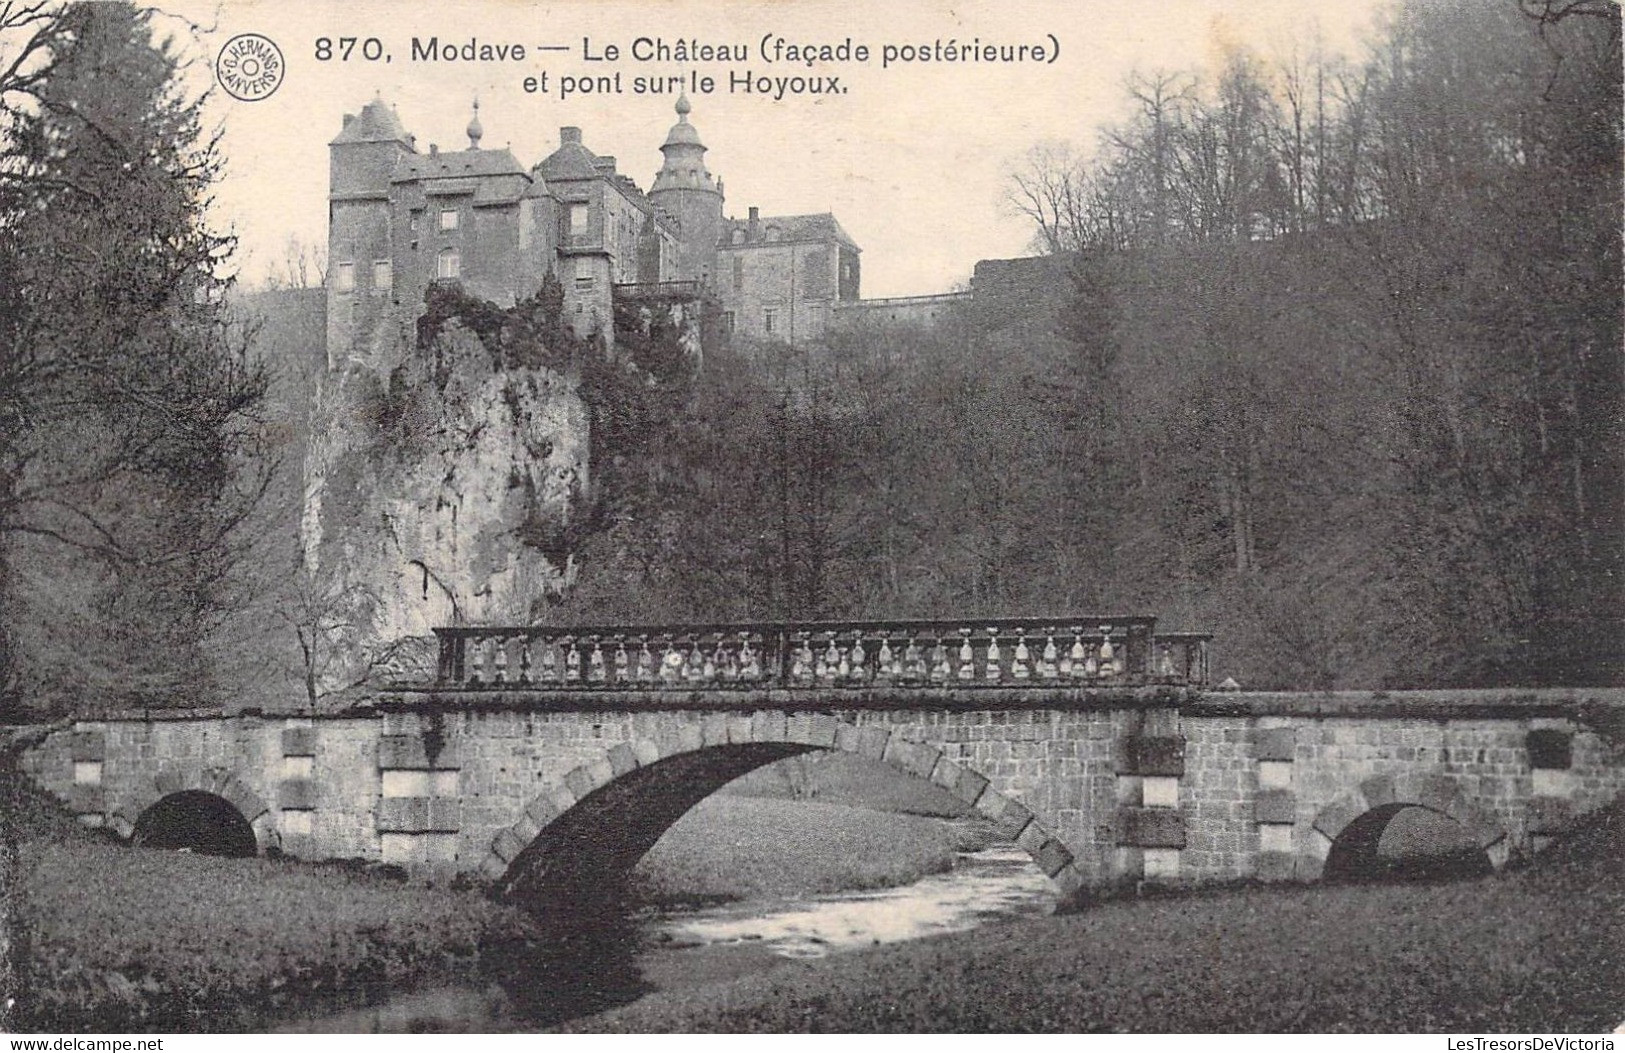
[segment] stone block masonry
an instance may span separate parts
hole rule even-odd
[[[1589,725],[1582,715],[1625,705],[1625,692],[1418,693],[1399,695],[1232,695],[1171,699],[1161,695],[944,691],[937,697],[830,691],[813,698],[786,692],[670,692],[619,698],[611,692],[483,697],[392,695],[377,699],[381,712],[317,718],[210,717],[86,722],[50,735],[23,756],[24,770],[83,822],[130,836],[145,811],[168,795],[196,790],[225,799],[252,827],[260,846],[310,858],[361,858],[432,871],[477,874],[504,887],[568,861],[612,870],[629,866],[688,806],[750,768],[812,749],[849,752],[946,789],[1029,853],[1062,892],[1119,884],[1315,880],[1349,827],[1373,810],[1415,805],[1448,817],[1495,863],[1538,849],[1625,789],[1625,748]]]

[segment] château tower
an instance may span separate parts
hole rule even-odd
[[[330,142],[330,202],[328,260],[327,356],[329,369],[356,353],[355,334],[370,331],[386,305],[381,298],[357,294],[358,288],[370,288],[380,281],[393,281],[393,248],[391,234],[391,177],[398,163],[416,152],[412,140],[391,108],[376,96],[355,115],[345,114],[340,134]]]
[[[694,126],[687,120],[692,107],[685,94],[676,103],[677,123],[672,126],[661,149],[665,160],[648,195],[655,205],[677,219],[681,232],[677,266],[678,279],[712,283],[716,278],[717,245],[722,231],[724,196],[722,184],[714,179],[706,168],[704,157],[706,150]]]

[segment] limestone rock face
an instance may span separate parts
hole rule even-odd
[[[306,487],[302,534],[311,634],[326,646],[316,672],[326,691],[369,680],[421,679],[433,672],[432,626],[459,624],[527,624],[540,602],[567,589],[575,574],[571,527],[584,508],[588,483],[589,421],[587,405],[568,369],[504,353],[498,334],[478,334],[453,317],[420,341],[415,351],[357,362],[323,377],[305,469]]]

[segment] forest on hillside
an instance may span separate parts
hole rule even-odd
[[[563,593],[535,598],[539,622],[1156,614],[1165,628],[1215,632],[1214,672],[1258,688],[1593,684],[1625,682],[1625,354],[1623,350],[1621,9],[1609,0],[1410,0],[1352,54],[1230,51],[1213,68],[1143,72],[1126,85],[1117,122],[1034,150],[1010,170],[1009,202],[1031,221],[1039,257],[1011,271],[1017,296],[982,287],[965,312],[929,330],[852,330],[793,347],[707,341],[698,371],[657,334],[572,357],[592,418],[589,512],[544,543],[579,569]],[[0,6],[0,720],[117,706],[316,703],[315,675],[349,618],[301,571],[297,533],[312,373],[322,367],[321,296],[286,291],[257,324],[227,309],[232,239],[212,231],[206,207],[223,159],[176,75],[184,50],[129,4]]]
[[[985,305],[931,331],[850,332],[805,345],[712,350],[689,398],[596,457],[597,519],[584,538],[578,587],[543,618],[622,620],[1156,613],[1168,627],[1216,632],[1216,671],[1252,687],[1373,687],[1617,682],[1625,673],[1622,573],[1621,128],[1620,11],[1609,2],[1432,1],[1403,4],[1355,57],[1232,51],[1219,68],[1142,74],[1126,88],[1122,120],[1081,150],[1041,144],[1011,175],[1011,201],[1033,220],[1037,246],[1058,259],[1044,312],[1002,316]]]

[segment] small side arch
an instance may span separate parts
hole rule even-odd
[[[1500,869],[1509,858],[1511,842],[1501,820],[1466,796],[1456,778],[1440,772],[1428,773],[1406,773],[1372,776],[1320,809],[1312,822],[1308,847],[1301,852],[1298,869],[1301,878],[1315,880],[1327,876],[1327,863],[1341,838],[1379,836],[1386,819],[1406,807],[1419,807],[1443,815],[1459,824],[1467,841],[1483,851],[1493,869]],[[1380,821],[1371,824],[1372,815]]]
[[[228,828],[232,822],[231,813],[221,809],[220,804],[230,809],[252,834],[255,855],[280,847],[280,839],[274,826],[273,815],[265,801],[239,777],[226,768],[165,768],[143,786],[135,797],[123,803],[112,812],[110,825],[119,836],[127,840],[150,835],[156,817],[165,814],[154,809],[167,809],[172,819],[188,819],[194,822],[217,821]],[[236,834],[221,831],[221,844],[241,843]]]
[[[630,868],[678,818],[699,801],[738,776],[779,759],[814,750],[840,751],[861,755],[943,788],[998,825],[1000,833],[1024,848],[1065,897],[1074,894],[1085,883],[1070,851],[1019,802],[991,788],[987,778],[947,757],[935,746],[910,740],[880,725],[854,725],[826,713],[761,712],[735,715],[712,714],[661,737],[617,744],[596,760],[576,768],[531,800],[517,822],[497,834],[480,872],[508,893],[527,872],[550,857],[573,860],[582,855],[596,856],[582,865],[615,869]]]

